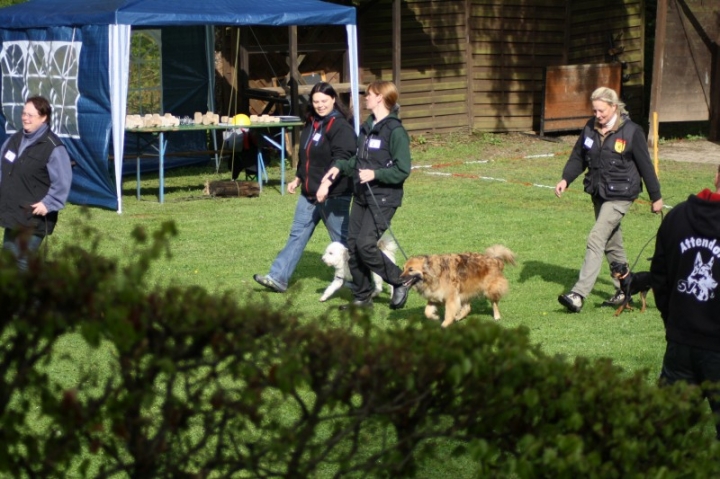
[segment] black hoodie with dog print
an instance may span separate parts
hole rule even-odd
[[[720,194],[705,190],[697,195],[692,195],[685,201],[673,208],[663,221],[658,231],[655,250],[651,264],[652,286],[656,303],[665,324],[667,340],[681,344],[706,350],[720,352],[720,290],[717,285],[720,278]]]

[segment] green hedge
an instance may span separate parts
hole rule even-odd
[[[710,416],[695,387],[658,388],[646,382],[645,372],[627,375],[608,360],[590,361],[581,357],[572,362],[546,355],[529,341],[525,328],[506,329],[493,322],[473,322],[445,330],[423,320],[388,330],[374,328],[370,317],[349,314],[342,328],[322,318],[311,320],[294,317],[290,305],[277,312],[263,303],[241,307],[231,295],[212,295],[199,288],[149,288],[144,279],[152,261],[168,251],[175,228],[171,222],[150,235],[136,230],[134,257],[126,267],[77,246],[67,247],[53,262],[31,261],[29,273],[18,273],[11,258],[0,257],[0,369],[0,477],[121,477],[144,478],[220,477],[410,477],[429,464],[462,459],[472,464],[478,477],[628,478],[713,477],[720,473],[717,443],[697,425],[707,424]],[[65,360],[78,370],[72,385],[52,371]],[[98,361],[82,361],[93,350]]]

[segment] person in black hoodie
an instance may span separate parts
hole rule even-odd
[[[349,208],[352,196],[352,185],[348,179],[338,181],[326,194],[328,198],[323,202],[317,201],[316,195],[322,179],[328,170],[339,160],[344,160],[354,155],[356,150],[356,136],[353,128],[347,120],[348,115],[335,90],[329,83],[319,82],[312,88],[306,116],[306,123],[300,135],[299,160],[295,178],[287,184],[287,191],[293,195],[299,186],[301,194],[297,204],[289,237],[285,246],[276,257],[268,275],[254,274],[254,280],[271,291],[282,293],[287,290],[289,281],[317,225],[321,220],[325,225],[332,241],[347,244]]]
[[[608,262],[627,263],[627,257],[623,245],[621,221],[642,189],[641,178],[645,185],[652,203],[651,210],[655,214],[662,210],[663,204],[659,182],[651,161],[644,134],[640,126],[631,121],[616,92],[608,87],[600,87],[591,94],[594,116],[588,121],[579,137],[563,170],[561,181],[555,186],[555,194],[558,198],[582,172],[586,171],[583,184],[585,192],[591,195],[596,221],[588,236],[585,256],[578,280],[569,292],[559,296],[557,300],[571,312],[580,312],[585,299],[592,291],[602,265],[603,255]],[[602,305],[618,306],[624,302],[625,298],[618,281],[614,279],[616,291],[613,297]]]
[[[402,203],[404,182],[411,173],[411,160],[409,136],[397,114],[399,93],[393,82],[377,80],[366,86],[365,105],[372,113],[361,127],[358,139],[357,155],[347,160],[338,162],[326,174],[317,195],[319,201],[323,201],[329,188],[333,188],[338,181],[351,177],[354,185],[348,240],[349,266],[353,281],[353,307],[371,307],[373,289],[372,272],[394,287],[390,305],[392,309],[402,308],[407,300],[408,288],[400,278],[402,270],[376,247],[378,240],[387,229],[397,209]],[[340,309],[346,309],[349,305],[343,305]]]
[[[25,271],[28,266],[28,255],[37,251],[45,237],[53,233],[58,217],[59,210],[63,209],[69,195],[72,181],[72,166],[67,150],[60,139],[50,129],[52,108],[47,99],[40,96],[34,96],[27,99],[21,116],[22,128],[7,139],[0,149],[0,224],[4,229],[3,248],[11,252],[16,257],[18,269]]]
[[[705,381],[720,383],[720,295],[718,289],[718,280],[720,276],[720,166],[714,180],[715,192],[705,189],[696,195],[690,195],[688,199],[672,209],[661,224],[657,234],[655,250],[651,263],[651,282],[656,304],[665,326],[667,343],[661,371],[661,384],[670,384],[681,381],[701,386]],[[716,384],[702,389],[716,417],[716,421],[720,420],[720,387]],[[716,426],[718,439],[720,439],[720,423]]]

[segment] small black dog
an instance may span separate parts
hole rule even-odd
[[[624,301],[617,309],[614,316],[618,316],[623,310],[627,309],[631,310],[633,309],[630,305],[631,296],[635,294],[639,294],[641,298],[641,312],[644,312],[646,308],[646,297],[647,293],[651,288],[650,280],[651,276],[649,272],[640,272],[634,273],[629,270],[628,264],[622,263],[612,262],[610,266],[611,276],[619,280],[621,290],[624,294]]]

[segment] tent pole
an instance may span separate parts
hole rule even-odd
[[[113,138],[116,191],[118,205],[117,210],[118,214],[122,214],[122,173],[124,149],[126,105],[127,101],[129,64],[130,60],[130,41],[131,29],[130,25],[110,24],[108,28],[109,44],[109,82],[112,125],[112,134]]]
[[[356,134],[359,134],[360,125],[361,109],[359,101],[359,78],[357,38],[357,26],[350,24],[346,26],[349,56],[349,67],[351,87],[351,95],[353,107],[353,121]]]
[[[215,112],[215,99],[214,95],[215,77],[215,71],[214,50],[215,44],[214,25],[208,25],[205,27],[206,47],[206,63],[208,79],[207,104],[208,111]],[[220,161],[218,153],[217,136],[214,131],[212,134],[213,148],[215,155],[216,173],[219,173]]]

